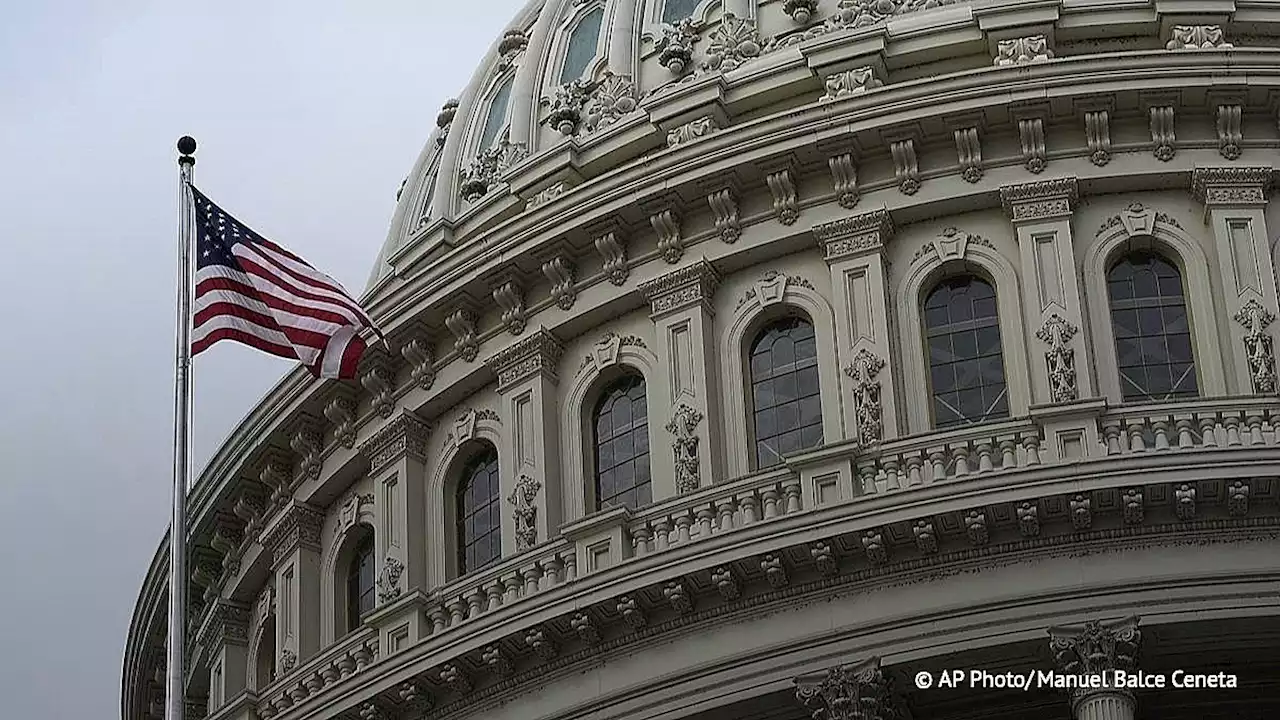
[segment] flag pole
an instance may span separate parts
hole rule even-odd
[[[179,173],[179,208],[178,247],[174,435],[172,515],[169,537],[169,553],[170,565],[167,669],[166,678],[165,720],[183,720],[185,710],[184,667],[185,663],[186,597],[186,526],[185,501],[189,474],[191,377],[191,324],[192,264],[191,237],[193,208],[190,188],[195,160],[196,141],[189,136],[184,136],[177,141]]]

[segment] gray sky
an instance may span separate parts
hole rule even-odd
[[[121,660],[127,627],[143,574],[167,525],[170,481],[177,136],[191,133],[199,142],[196,184],[246,224],[300,254],[359,293],[389,225],[397,189],[432,130],[441,104],[461,91],[481,57],[525,0],[222,0],[212,3],[130,0],[41,0],[7,3],[0,40],[0,306],[8,319],[0,351],[0,561],[0,716],[79,720],[118,716]],[[195,456],[200,468],[235,424],[292,365],[226,342],[196,359]]]

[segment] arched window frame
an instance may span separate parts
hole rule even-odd
[[[624,372],[644,377],[648,412],[651,490],[653,501],[657,502],[675,495],[674,474],[674,459],[659,435],[659,430],[666,421],[658,413],[658,408],[670,407],[669,395],[651,378],[660,377],[657,357],[648,348],[648,343],[635,335],[627,335],[625,342],[622,333],[611,333],[587,348],[585,361],[574,378],[561,412],[563,467],[565,498],[564,512],[566,521],[579,519],[595,512],[594,441],[593,410],[605,389]]]
[[[1000,335],[1000,353],[1003,383],[1003,393],[1007,411],[1003,414],[990,416],[975,422],[961,422],[944,426],[937,416],[935,400],[939,392],[934,382],[933,374],[934,367],[931,356],[930,339],[938,328],[928,326],[927,316],[923,319],[924,325],[922,330],[925,340],[924,349],[928,371],[927,382],[930,422],[931,427],[941,430],[953,430],[1010,419],[1013,415],[1009,406],[1008,372],[1005,362],[1005,345],[1000,320],[999,297],[993,281],[985,273],[968,268],[958,272],[945,272],[939,275],[929,284],[925,286],[920,302],[922,308],[927,308],[928,303],[935,293],[941,290],[943,285],[961,279],[979,282],[988,286],[997,301],[995,326]]]
[[[1121,388],[1107,284],[1107,271],[1124,255],[1132,251],[1147,249],[1156,251],[1174,265],[1182,275],[1198,384],[1201,397],[1223,396],[1228,393],[1225,370],[1227,366],[1217,324],[1210,275],[1209,259],[1204,249],[1172,223],[1157,216],[1153,209],[1147,208],[1140,214],[1128,214],[1127,221],[1113,224],[1101,233],[1087,251],[1084,263],[1085,290],[1091,301],[1089,311],[1094,353],[1097,363],[1099,391],[1111,404],[1124,404]]]
[[[1031,395],[1029,366],[1022,318],[1020,282],[1014,266],[990,241],[977,235],[961,233],[926,242],[926,248],[910,264],[894,296],[901,313],[900,333],[903,388],[930,388],[928,355],[923,315],[924,302],[928,292],[945,276],[970,273],[984,277],[995,289],[1006,384],[1009,398],[1009,418],[1025,417],[1028,413]],[[909,433],[933,432],[931,394],[905,391],[901,398],[905,407]]]
[[[554,97],[554,88],[576,79],[596,77],[604,66],[608,52],[611,21],[609,8],[604,0],[592,0],[576,5],[569,4],[555,31],[553,41],[547,44],[547,53],[542,62],[544,95],[549,98]],[[595,53],[587,63],[581,77],[562,80],[563,71],[568,60],[568,52],[571,39],[574,33],[587,16],[596,11],[603,13],[600,30],[597,34]]]
[[[503,494],[501,480],[503,463],[497,445],[481,440],[474,440],[464,443],[454,461],[451,473],[453,477],[447,501],[452,511],[448,531],[453,538],[451,559],[453,577],[460,577],[477,572],[499,561],[508,554],[503,537],[509,523],[503,519]],[[459,510],[463,483],[470,479],[470,473],[474,463],[483,457],[492,457],[496,463],[499,482],[499,487],[496,494],[490,496],[486,504],[497,504],[499,520],[498,535],[500,541],[499,554],[495,560],[475,567],[463,567],[462,556],[464,538],[460,525]]]
[[[649,0],[646,15],[646,26],[654,31],[663,24],[673,24],[664,21],[664,13],[669,0]],[[706,22],[713,8],[721,4],[724,0],[699,0],[688,17],[699,21]],[[752,1],[750,11],[754,18],[754,3]],[[673,22],[679,22],[683,19],[677,19]]]
[[[372,508],[362,509],[355,523],[341,533],[325,565],[324,577],[325,581],[324,595],[326,602],[322,604],[322,613],[332,621],[326,624],[327,633],[323,633],[322,641],[332,642],[343,637],[353,631],[349,613],[348,592],[348,573],[358,547],[367,539],[372,543],[372,555],[375,583],[378,563],[378,548]]]
[[[247,672],[246,683],[247,689],[260,693],[274,681],[277,659],[277,647],[274,587],[269,583],[263,589],[251,612],[250,625],[251,629],[248,659],[250,664]]]
[[[480,96],[477,106],[481,111],[475,113],[467,135],[467,146],[469,150],[464,156],[464,165],[484,151],[500,143],[504,134],[510,131],[515,89],[515,72],[513,68],[492,77]],[[483,142],[484,136],[491,108],[501,89],[510,82],[511,89],[508,93],[502,122],[487,147]]]
[[[621,382],[630,378],[636,378],[643,384],[646,406],[644,436],[649,448],[647,454],[646,463],[649,474],[649,482],[650,504],[654,499],[654,481],[653,466],[654,446],[652,442],[651,426],[654,419],[649,411],[649,385],[643,373],[624,365],[615,365],[602,372],[596,383],[593,394],[593,399],[587,407],[585,436],[589,441],[588,453],[590,457],[584,473],[588,479],[588,506],[593,512],[610,509],[601,505],[602,500],[599,496],[599,472],[597,467],[599,442],[596,426],[600,404],[609,392]],[[643,503],[638,507],[644,507],[647,503]]]
[[[505,469],[513,466],[506,434],[498,414],[493,408],[479,405],[452,410],[447,415],[452,419],[437,436],[444,436],[429,450],[429,457],[440,458],[430,471],[427,487],[427,580],[433,585],[442,585],[457,579],[456,492],[462,471],[478,443],[485,443],[497,449],[502,500],[504,504],[502,523],[502,556],[508,557],[515,553],[514,526],[507,500],[514,486]]]
[[[807,314],[785,305],[780,312],[765,314],[756,325],[755,330],[747,335],[747,342],[741,354],[747,364],[745,374],[749,391],[747,397],[749,442],[751,467],[758,471],[777,467],[783,464],[785,456],[820,448],[826,441],[825,433],[815,442],[778,454],[781,450],[775,446],[770,448],[776,457],[772,462],[760,459],[760,445],[762,441],[757,415],[763,410],[781,407],[780,405],[758,406],[755,399],[757,385],[767,379],[757,375],[752,365],[768,332],[784,323],[800,322],[812,329],[814,336],[814,355],[812,359],[812,367],[815,375],[819,376],[819,385],[817,397],[819,420],[817,427],[821,429],[821,403],[822,399],[820,373],[816,344],[816,327]],[[804,423],[797,408],[797,425],[772,436],[775,440],[787,433],[806,427],[813,427],[814,423]]]
[[[742,297],[720,339],[720,346],[739,361],[725,363],[721,400],[726,428],[726,465],[730,479],[755,473],[754,416],[747,398],[751,398],[750,346],[761,328],[786,314],[800,314],[814,326],[818,357],[820,394],[822,398],[823,443],[830,444],[850,437],[852,404],[841,389],[835,338],[835,313],[828,300],[807,281],[800,282],[789,280],[782,282],[781,292],[762,292],[763,286],[775,287],[786,276],[776,275],[771,279],[762,279],[749,288],[741,287],[735,292],[726,287],[720,291],[727,297]]]

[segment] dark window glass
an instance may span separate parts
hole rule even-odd
[[[275,680],[276,632],[274,614],[267,617],[263,624],[259,643],[257,661],[257,690],[260,692]]]
[[[374,608],[375,569],[374,564],[374,535],[366,529],[358,541],[348,568],[347,579],[347,630],[352,631],[359,627],[363,615]]]
[[[1134,252],[1125,257],[1108,272],[1108,289],[1122,394],[1125,401],[1160,401],[1198,395],[1198,387],[1181,275],[1176,267],[1158,255],[1148,252]]]
[[[490,102],[488,111],[480,142],[480,150],[488,149],[494,144],[500,130],[506,125],[507,117],[507,108],[512,87],[512,79],[508,78],[493,96]]]
[[[595,57],[604,13],[602,7],[592,11],[575,25],[568,42],[565,61],[560,80],[562,84],[569,83],[582,77],[591,59]]]
[[[663,23],[674,24],[691,16],[696,9],[700,0],[665,0],[663,5],[662,20]]]
[[[457,534],[458,550],[458,571],[460,576],[478,570],[493,563],[501,558],[501,507],[497,452],[490,446],[486,446],[486,450],[476,456],[464,466],[456,497]]]
[[[756,466],[761,469],[780,463],[785,455],[823,444],[821,402],[819,388],[816,340],[813,325],[803,318],[789,317],[774,322],[762,329],[751,346],[749,359],[754,427]]]
[[[995,293],[990,284],[975,276],[959,276],[942,281],[926,298],[924,312],[934,423],[938,429],[1008,417],[1009,411]]]
[[[624,506],[633,509],[649,504],[651,500],[651,482],[647,417],[647,408],[644,379],[637,375],[627,375],[606,388],[596,406],[593,417],[595,444],[595,493],[597,510],[609,505]]]

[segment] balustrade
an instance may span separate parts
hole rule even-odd
[[[1185,403],[1156,405],[1130,409],[1122,408],[1105,414],[1098,423],[1107,456],[1112,456],[1207,448],[1224,448],[1275,445],[1277,441],[1276,419],[1280,417],[1280,402],[1272,398],[1209,399]]]
[[[379,657],[379,644],[376,630],[361,627],[298,667],[281,673],[268,687],[259,689],[260,699],[257,712],[264,720],[275,716],[312,696],[320,693],[364,670]]]

